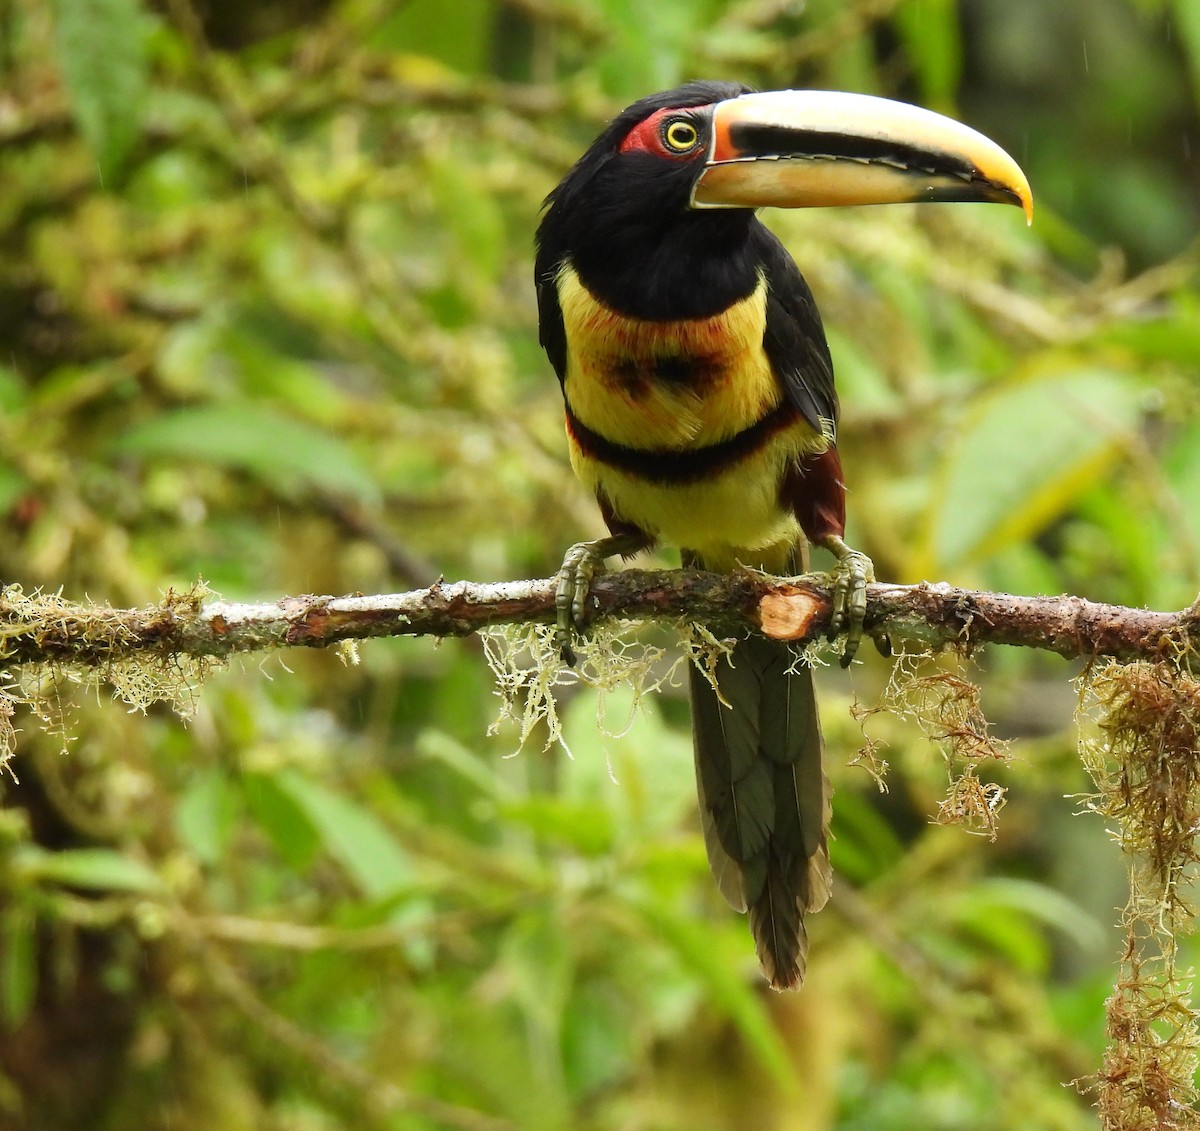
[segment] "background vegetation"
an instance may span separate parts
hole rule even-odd
[[[407,588],[436,578],[545,576],[600,521],[566,465],[557,386],[536,342],[530,244],[541,199],[609,114],[634,97],[691,76],[862,90],[907,98],[962,117],[1009,147],[1029,173],[1038,207],[1032,231],[1013,209],[935,207],[770,215],[818,293],[838,367],[854,541],[888,581],[931,580],[1177,608],[1200,590],[1200,295],[1197,291],[1200,22],[1193,0],[531,0],[0,1],[0,578],[126,606],[203,579],[230,600]],[[595,695],[581,688],[563,704],[572,756],[487,731],[498,707],[479,641],[400,640],[367,646],[356,668],[325,654],[276,656],[214,677],[186,725],[165,708],[142,715],[52,680],[25,714],[0,821],[0,1127],[41,1129],[341,1128],[906,1129],[1094,1126],[1090,1097],[1062,1084],[1098,1070],[1125,880],[1100,817],[1076,814],[1091,785],[1076,756],[1072,669],[1058,660],[994,651],[978,662],[986,709],[1017,762],[980,771],[1010,791],[995,841],[933,824],[948,776],[936,739],[889,713],[855,722],[849,707],[878,703],[889,667],[879,658],[824,680],[824,718],[836,788],[836,900],[814,923],[809,984],[800,996],[763,992],[746,928],[713,891],[697,829],[683,693],[669,687],[626,734],[597,733]],[[890,765],[885,793],[854,759],[864,727]]]

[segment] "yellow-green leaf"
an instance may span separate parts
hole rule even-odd
[[[152,894],[161,891],[162,884],[157,874],[147,864],[113,849],[101,848],[66,849],[52,852],[29,846],[21,852],[21,870],[26,877],[36,882],[100,891],[116,891],[138,894]]]
[[[995,389],[977,400],[959,424],[943,459],[932,493],[919,553],[909,570],[911,576],[938,576],[986,558],[1033,535],[1067,511],[1079,494],[1097,481],[1115,459],[1138,418],[1139,391],[1132,379],[1115,371],[1080,369],[1042,375]]]
[[[113,449],[122,454],[183,460],[192,459],[246,471],[284,491],[313,487],[370,502],[377,498],[379,489],[353,451],[340,438],[264,407],[241,404],[186,408],[163,414],[122,434]]]
[[[139,133],[147,83],[147,19],[138,0],[58,0],[55,9],[56,50],[59,64],[70,99],[72,112],[105,177],[112,174],[121,166]]]

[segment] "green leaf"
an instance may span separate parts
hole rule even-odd
[[[4,364],[0,364],[0,411],[10,416],[22,411],[29,401],[29,390],[26,382],[17,368]]]
[[[340,439],[264,407],[239,404],[185,408],[159,416],[124,433],[113,446],[115,453],[176,461],[191,459],[245,471],[286,492],[312,487],[370,503],[378,500],[378,487],[352,451]]]
[[[895,413],[902,402],[897,391],[886,375],[864,347],[865,343],[861,338],[842,332],[838,327],[828,326],[827,339],[833,358],[839,393],[844,403],[853,405],[856,413],[868,416],[875,414]]]
[[[512,799],[514,795],[513,789],[499,777],[492,766],[481,758],[477,752],[468,748],[450,735],[434,728],[427,728],[418,735],[414,745],[415,753],[422,759],[439,764],[454,773],[459,779],[468,783],[489,799],[502,798]]]
[[[1126,320],[1112,326],[1103,336],[1103,342],[1121,346],[1136,352],[1142,358],[1157,361],[1167,361],[1186,366],[1195,366],[1200,360],[1200,323],[1197,319],[1198,312],[1189,305],[1181,304],[1179,309],[1172,312],[1170,317],[1141,320]]]
[[[291,769],[276,775],[277,786],[292,800],[318,833],[326,849],[339,863],[364,894],[371,899],[383,900],[412,885],[412,869],[407,853],[374,814],[356,802]]]
[[[453,234],[458,251],[454,261],[470,264],[481,279],[493,284],[498,277],[505,263],[505,237],[503,217],[494,197],[479,180],[477,171],[471,169],[469,162],[458,153],[446,152],[431,160],[428,183],[449,232]]]
[[[833,816],[833,836],[829,847],[835,873],[860,885],[879,878],[903,858],[903,846],[879,810],[878,803],[862,794],[849,792],[840,797]]]
[[[56,0],[56,51],[74,116],[105,177],[117,172],[136,139],[140,128],[147,84],[147,45],[148,21],[138,0]]]
[[[978,882],[953,900],[950,911],[956,923],[981,943],[1004,957],[1007,962],[1034,973],[1043,973],[1049,961],[1049,944],[1043,933],[1035,929],[1038,924],[1063,932],[1085,951],[1096,953],[1103,947],[1105,936],[1101,924],[1074,902],[1048,886],[1029,881],[1007,878],[994,878]]]
[[[160,877],[147,865],[116,850],[101,848],[68,849],[49,852],[30,846],[22,851],[20,861],[25,876],[37,882],[101,891],[117,891],[135,894],[156,894],[162,890]]]
[[[205,865],[212,866],[219,862],[224,853],[238,815],[238,800],[224,774],[212,767],[197,773],[181,795],[175,810],[175,826],[180,839]]]
[[[981,560],[1031,536],[1065,512],[1081,493],[1093,485],[1119,454],[1125,437],[1138,421],[1140,392],[1130,378],[1113,371],[1082,369],[1039,376],[1003,386],[980,397],[960,423],[944,459],[930,501],[922,555],[909,569],[910,576],[936,576]]]
[[[1048,885],[1032,881],[1005,877],[997,877],[979,882],[978,889],[981,895],[995,907],[1004,907],[1020,912],[1069,938],[1082,949],[1094,953],[1100,953],[1108,940],[1106,926],[1074,900]]]
[[[559,1057],[529,1025],[523,1013],[506,999],[481,1006],[479,992],[447,979],[440,979],[425,989],[421,1004],[431,1027],[431,1060],[454,1094],[486,1097],[489,1111],[506,1117],[506,1124],[527,1131],[559,1131],[583,1123],[573,1119],[562,1084]]]
[[[1194,106],[1200,108],[1200,6],[1193,0],[1171,0],[1174,18],[1174,24],[1185,53],[1192,79]]]
[[[614,840],[614,824],[611,812],[600,803],[574,802],[550,796],[539,795],[513,802],[503,802],[498,808],[498,818],[503,821],[521,823],[544,842],[566,845],[587,856],[602,856],[612,851]]]
[[[29,487],[28,482],[19,470],[7,463],[0,462],[0,513],[7,513]]]
[[[573,756],[561,762],[558,784],[563,797],[601,804],[610,814],[609,823],[619,840],[643,846],[652,835],[675,834],[682,816],[695,812],[693,758],[690,737],[665,724],[655,696],[643,696],[635,714],[633,690],[621,686],[601,695],[593,690],[581,690],[569,703],[563,715],[563,734]]]
[[[0,1024],[6,1032],[16,1029],[27,1016],[35,998],[38,981],[38,965],[34,917],[26,904],[8,906],[0,916]]]
[[[553,907],[539,906],[517,916],[507,929],[501,950],[507,968],[509,993],[539,1033],[557,1045],[574,974],[569,928]]]
[[[941,109],[950,109],[959,84],[962,67],[961,37],[959,30],[956,0],[912,0],[896,8],[893,19],[905,42],[920,84],[922,101]]]
[[[627,1066],[637,1054],[634,1027],[629,1024],[629,1002],[614,991],[612,982],[606,979],[576,984],[565,1006],[561,1024],[562,1034],[561,1042],[564,1073],[572,1094],[587,1096],[606,1086],[618,1086]],[[649,1009],[643,996],[638,999],[643,1025]]]
[[[278,782],[275,774],[261,773],[248,773],[243,778],[246,803],[249,812],[259,827],[270,839],[288,866],[298,871],[308,868],[321,845],[320,835],[301,807]]]
[[[1200,546],[1200,425],[1192,424],[1175,437],[1164,461],[1169,483],[1183,521],[1173,533],[1186,548]],[[1194,584],[1196,579],[1191,575],[1195,565],[1192,551],[1185,554],[1192,569],[1172,571],[1183,576],[1171,579],[1186,584]]]
[[[596,58],[595,67],[602,77],[606,88],[614,95],[632,99],[653,90],[667,88],[679,81],[689,63],[688,55],[695,35],[705,20],[707,5],[696,3],[644,3],[639,0],[598,0],[609,29],[611,47]]]
[[[670,909],[651,900],[630,904],[639,911],[654,935],[674,951],[679,958],[702,982],[709,1003],[727,1015],[781,1086],[789,1092],[795,1087],[795,1079],[787,1051],[764,1006],[762,999],[737,972],[737,967],[721,949],[715,946],[711,932],[695,922],[675,915]]]
[[[449,84],[456,71],[471,74],[486,72],[493,31],[494,12],[489,0],[457,0],[450,10],[441,0],[410,0],[406,3],[386,6],[382,11],[391,13],[372,30],[369,42],[372,47],[382,47],[391,52],[408,52],[396,59],[395,66],[407,81],[423,81],[427,84]],[[436,60],[455,70],[448,72],[437,66]]]

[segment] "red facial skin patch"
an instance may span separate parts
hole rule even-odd
[[[656,112],[633,128],[620,145],[619,152],[643,151],[658,157],[676,160],[689,160],[694,158],[697,152],[695,148],[682,152],[673,151],[663,144],[660,127],[663,119],[697,110],[701,107],[685,107],[681,108],[668,108]]]

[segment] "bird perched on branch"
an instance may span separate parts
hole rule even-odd
[[[559,576],[559,622],[564,654],[584,617],[589,580],[607,557],[632,555],[663,541],[681,547],[684,563],[720,572],[743,566],[790,574],[806,569],[805,541],[835,556],[833,632],[849,632],[843,661],[848,664],[861,637],[871,562],[844,542],[845,492],[836,444],[838,406],[830,354],[812,293],[784,246],[756,219],[756,209],[917,201],[992,201],[1032,208],[1028,183],[1013,159],[983,135],[930,111],[870,96],[818,91],[754,92],[731,82],[695,82],[639,100],[616,117],[549,195],[537,235],[536,276],[541,341],[562,384],[571,464],[595,495],[611,536],[571,548]],[[719,888],[734,909],[748,911],[762,969],[774,988],[797,987],[803,979],[807,950],[804,914],[824,906],[832,886],[827,843],[830,798],[810,669],[781,642],[754,636],[736,642],[709,677],[692,667],[690,678],[698,791],[708,857]]]

